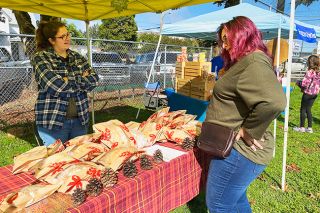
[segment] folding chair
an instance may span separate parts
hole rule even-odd
[[[145,90],[143,95],[143,99],[144,107],[149,110],[153,110],[156,111],[160,108],[167,105],[167,96],[163,94],[160,93],[160,82],[156,82],[152,83],[145,83],[144,86]],[[136,116],[136,120],[138,118],[141,108],[139,108]]]

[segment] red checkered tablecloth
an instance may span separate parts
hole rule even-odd
[[[201,173],[206,174],[206,169],[202,170],[200,164],[208,160],[203,155],[196,151],[189,151],[182,155],[170,161],[155,165],[152,170],[141,170],[138,165],[138,175],[133,178],[127,178],[122,175],[122,172],[119,173],[119,180],[117,184],[111,188],[103,190],[103,193],[96,197],[88,197],[85,203],[77,207],[72,206],[71,196],[60,193],[55,193],[47,198],[25,209],[29,212],[83,212],[146,212],[150,213],[155,212],[167,212],[180,206],[191,200],[199,193],[200,185],[204,183],[205,179],[201,180]],[[4,197],[8,194],[30,184],[36,182],[36,179],[30,174],[25,173],[16,175],[11,175],[12,166],[0,167],[0,199]],[[160,145],[181,150],[177,145],[169,143],[164,143]]]

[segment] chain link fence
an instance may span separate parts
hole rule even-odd
[[[142,94],[144,93],[144,83],[147,82],[156,48],[156,44],[152,43],[116,41],[117,40],[92,39],[90,42],[92,66],[99,76],[99,85],[93,92],[94,111],[100,111],[112,107],[122,105],[139,106],[143,106]],[[9,125],[34,121],[34,106],[37,96],[37,85],[33,76],[33,70],[29,59],[35,51],[35,41],[34,36],[17,34],[0,34],[0,129]],[[181,46],[171,45],[160,45],[158,54],[156,58],[154,69],[151,76],[150,82],[160,81],[161,88],[174,87],[175,79],[175,63],[178,55],[181,51]],[[86,56],[87,50],[86,39],[82,38],[72,38],[72,49]],[[208,60],[211,54],[210,48],[188,47],[189,60],[192,60],[193,53],[205,52]]]

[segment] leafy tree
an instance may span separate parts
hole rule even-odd
[[[100,25],[96,23],[97,24],[93,24],[95,25],[89,27],[89,30],[91,38],[95,39],[99,38],[99,29]]]
[[[83,32],[81,30],[77,29],[76,25],[73,23],[69,23],[71,24],[66,24],[68,31],[71,33],[72,37],[80,38],[84,38],[85,36]]]
[[[127,16],[125,17],[121,17],[110,19],[104,19],[103,18],[102,23],[99,27],[99,38],[113,40],[134,41],[138,40],[137,39],[137,26],[135,21],[134,16]]]
[[[162,37],[160,51],[164,51],[162,50],[164,44],[171,45],[178,45],[176,46],[167,46],[167,51],[179,51],[181,50],[180,46],[190,46],[197,47],[194,49],[188,49],[188,53],[195,52],[197,48],[198,46],[199,48],[199,41],[195,39],[185,38],[171,37],[163,35]],[[139,33],[138,36],[138,42],[154,43],[154,44],[158,42],[159,38],[159,34],[155,33],[148,33],[144,32],[146,33]],[[151,52],[155,50],[155,46],[153,45],[144,45],[135,51],[139,53]]]
[[[16,18],[19,28],[20,33],[22,34],[26,34],[31,35],[35,34],[35,28],[32,24],[30,16],[27,12],[12,10],[14,11],[12,11]],[[25,52],[26,56],[30,57],[35,51],[34,38],[30,37],[21,37],[21,39],[25,46]]]
[[[171,37],[163,35],[162,38],[161,44],[166,44],[184,46],[199,46],[198,41],[194,39],[185,38]],[[159,39],[159,34],[155,33],[150,33],[144,32],[146,33],[139,33],[138,36],[138,41],[140,42],[157,43]]]

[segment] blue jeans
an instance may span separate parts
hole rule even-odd
[[[45,146],[48,146],[53,143],[58,139],[60,139],[63,143],[73,138],[78,136],[87,134],[87,125],[83,126],[78,118],[74,119],[66,119],[61,129],[55,129],[49,130],[49,129],[38,126],[37,127],[37,128],[39,135],[43,142]]]
[[[206,194],[206,203],[210,213],[232,213],[236,212],[243,213],[252,213],[251,208],[246,195],[246,191],[251,182],[262,173],[266,166],[257,164],[242,156],[239,152],[232,148],[231,154],[227,158],[222,160],[216,159],[211,160],[208,175]]]

